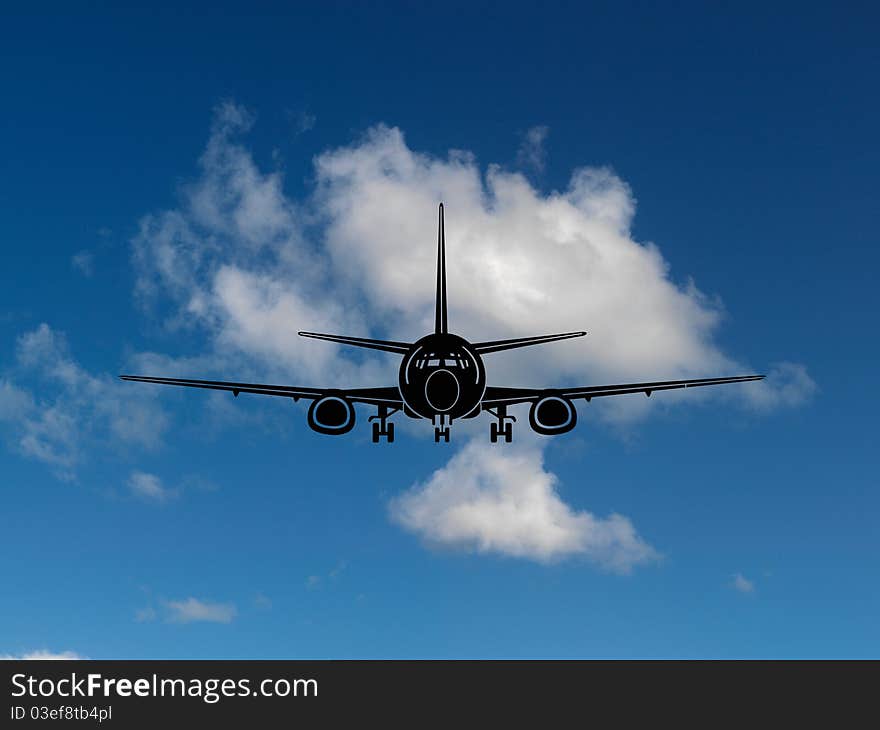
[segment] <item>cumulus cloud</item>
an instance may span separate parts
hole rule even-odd
[[[494,381],[506,384],[610,383],[640,379],[736,374],[755,370],[723,352],[713,338],[724,316],[718,298],[704,295],[691,280],[676,282],[656,245],[634,241],[630,230],[636,202],[628,185],[608,168],[577,168],[564,191],[541,193],[520,174],[491,166],[483,170],[469,153],[454,152],[444,159],[412,151],[399,129],[378,125],[351,145],[327,151],[315,158],[315,193],[297,202],[285,195],[280,172],[262,172],[239,139],[254,121],[244,109],[228,103],[219,108],[206,150],[200,160],[201,175],[183,191],[180,208],[146,216],[133,243],[140,300],[146,304],[164,300],[169,326],[201,328],[218,351],[239,353],[252,365],[312,380],[369,383],[394,371],[387,356],[348,352],[333,345],[304,341],[295,334],[300,329],[416,338],[432,328],[436,202],[446,200],[451,328],[468,337],[480,340],[586,328],[588,336],[580,340],[493,356],[488,365]],[[786,405],[809,393],[809,377],[802,366],[786,363],[763,388],[730,387],[726,395],[750,405]],[[690,391],[654,399],[619,397],[590,406],[605,418],[642,417],[658,403],[719,397],[720,393]]]
[[[114,442],[150,448],[157,445],[166,426],[166,419],[153,394],[133,391],[108,374],[91,374],[71,356],[65,337],[44,323],[33,330],[22,334],[17,340],[14,376],[0,381],[0,422],[10,431],[14,445],[20,453],[48,464],[60,478],[74,478],[76,466],[84,459],[87,444]]]
[[[314,191],[298,201],[285,194],[281,172],[261,170],[241,139],[255,120],[246,110],[229,102],[219,107],[196,179],[183,189],[178,207],[145,216],[132,243],[139,302],[162,316],[167,326],[206,334],[211,355],[224,365],[223,377],[277,377],[305,385],[355,386],[393,383],[396,363],[390,357],[297,338],[298,329],[415,339],[432,329],[436,203],[446,201],[450,328],[470,339],[504,338],[586,328],[588,337],[541,348],[493,355],[487,365],[492,382],[502,385],[594,384],[749,373],[755,369],[722,350],[715,337],[725,315],[719,297],[705,295],[691,279],[673,275],[658,246],[632,237],[636,200],[628,185],[609,168],[578,167],[563,190],[540,192],[519,172],[481,165],[466,150],[435,157],[412,149],[398,128],[378,125],[349,145],[325,151],[314,159]],[[438,475],[396,502],[395,520],[431,540],[547,560],[566,554],[582,554],[616,570],[645,561],[647,550],[626,517],[597,518],[563,504],[553,488],[553,475],[543,469],[539,450],[512,445],[503,457],[472,445],[446,466],[472,489],[458,492]],[[784,363],[758,388],[735,386],[667,394],[651,399],[631,396],[603,399],[588,406],[599,420],[631,424],[659,407],[717,399],[760,410],[797,404],[816,388],[802,364]],[[510,508],[507,489],[530,497],[528,511],[514,511],[519,525],[558,516],[556,527],[529,541],[521,528],[505,535],[492,525],[498,513]],[[526,165],[542,164],[545,129],[535,128],[526,136]],[[530,487],[500,478],[509,460],[524,459],[531,469]],[[193,363],[168,361],[163,374],[180,374]],[[442,529],[429,526],[432,515],[441,515]]]
[[[640,537],[629,519],[616,513],[602,519],[586,511],[578,511],[563,502],[558,493],[556,476],[545,469],[540,449],[535,444],[515,451],[502,450],[482,442],[472,441],[426,482],[414,486],[391,502],[391,515],[396,522],[435,545],[528,558],[546,562],[569,556],[579,555],[611,571],[627,573],[635,566],[658,559],[658,553]]]
[[[734,574],[730,585],[735,590],[741,593],[752,594],[755,590],[755,584],[740,573]]]
[[[237,609],[233,604],[204,601],[190,597],[184,600],[166,601],[164,605],[167,610],[167,622],[176,623],[209,622],[229,624],[237,614]]]
[[[0,660],[80,660],[88,658],[71,651],[54,652],[42,649],[15,655],[0,655]]]

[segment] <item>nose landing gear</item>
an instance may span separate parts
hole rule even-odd
[[[434,438],[435,443],[439,443],[441,439],[448,443],[450,439],[450,425],[446,420],[446,416],[441,415],[436,417],[435,418]]]
[[[507,415],[506,406],[499,406],[494,409],[485,409],[498,419],[490,424],[490,441],[497,444],[499,437],[503,437],[506,443],[512,442],[512,427],[516,417]]]
[[[388,422],[388,418],[399,409],[389,410],[388,406],[384,405],[378,405],[378,415],[370,416],[368,420],[372,422],[372,443],[379,443],[382,437],[385,437],[388,443],[393,443],[394,439],[394,423]]]

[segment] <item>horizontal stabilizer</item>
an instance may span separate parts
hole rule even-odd
[[[584,336],[588,333],[583,331],[558,334],[482,342],[473,344],[476,351],[482,354],[552,342],[560,340]]]
[[[405,354],[411,347],[409,343],[372,339],[345,336],[301,331],[297,333],[301,336],[319,339],[357,347],[379,350],[401,354]]]

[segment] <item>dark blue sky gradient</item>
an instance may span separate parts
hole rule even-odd
[[[608,164],[631,186],[636,198],[635,239],[657,243],[679,283],[692,276],[702,291],[722,298],[727,314],[717,338],[723,349],[760,370],[783,359],[805,363],[820,389],[810,404],[757,417],[715,404],[660,413],[623,438],[583,419],[579,433],[550,446],[546,457],[566,501],[596,514],[625,513],[666,559],[623,578],[574,560],[548,566],[502,558],[432,552],[388,522],[385,501],[443,464],[450,453],[411,438],[394,451],[373,448],[365,429],[344,444],[309,433],[299,406],[282,432],[234,427],[201,434],[192,392],[165,395],[178,435],[155,454],[93,455],[75,483],[63,483],[10,447],[0,452],[0,655],[47,647],[99,657],[277,657],[878,656],[878,587],[877,338],[877,171],[880,167],[877,8],[871,3],[540,3],[448,4],[211,4],[78,9],[64,3],[5,13],[0,29],[0,252],[0,375],[12,366],[16,337],[43,322],[66,334],[74,356],[88,371],[116,373],[133,351],[154,350],[177,356],[201,352],[203,342],[165,331],[133,304],[129,242],[142,215],[175,206],[180,186],[193,178],[217,102],[230,98],[254,111],[258,122],[246,142],[265,169],[281,156],[288,195],[299,198],[311,191],[313,155],[350,142],[379,121],[401,127],[412,149],[444,156],[451,148],[473,151],[481,165],[515,166],[520,136],[533,125],[548,125],[546,169],[532,178],[541,190],[564,189],[575,167]],[[236,603],[240,614],[230,625],[137,623],[138,608],[191,595]],[[131,468],[160,473],[170,481],[198,476],[218,486],[156,509],[120,496]],[[85,279],[71,268],[70,257],[82,248],[95,251],[94,277]],[[727,585],[737,571],[755,580],[756,593],[742,596]],[[314,128],[298,132],[301,115],[314,115]],[[254,604],[258,592],[271,598],[271,608]]]

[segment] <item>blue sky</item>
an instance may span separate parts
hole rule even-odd
[[[878,651],[876,395],[876,247],[877,11],[866,4],[661,8],[639,3],[499,7],[449,3],[438,9],[215,5],[73,12],[58,5],[8,17],[1,30],[0,201],[0,495],[0,655],[67,651],[94,658],[560,657],[875,657]],[[737,367],[774,374],[762,390],[580,406],[579,429],[555,440],[529,438],[522,416],[513,446],[487,445],[488,418],[435,446],[428,425],[403,426],[395,445],[371,445],[363,410],[356,431],[335,440],[309,431],[303,405],[160,390],[113,380],[124,371],[351,386],[393,383],[395,362],[289,336],[297,330],[336,327],[349,334],[412,336],[430,316],[435,200],[447,199],[451,326],[481,339],[585,328],[590,337],[488,362],[497,384],[611,382],[677,375],[724,375]],[[450,518],[450,504],[489,494],[500,505],[519,504],[514,527],[496,511],[468,530]],[[528,235],[537,224],[587,234],[581,249]],[[516,332],[507,314],[527,309],[529,331]],[[388,259],[411,261],[403,275],[383,274]]]

